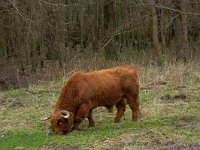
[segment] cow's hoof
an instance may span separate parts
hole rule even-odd
[[[81,129],[79,128],[74,128],[71,130],[76,131],[81,131]]]
[[[91,124],[90,123],[88,127],[91,128],[95,127],[95,125],[96,124],[92,123]]]
[[[119,120],[114,120],[114,123],[119,123],[121,121]]]

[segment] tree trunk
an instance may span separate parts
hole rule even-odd
[[[152,19],[152,35],[153,43],[155,51],[156,58],[158,63],[161,64],[162,64],[161,54],[161,50],[159,41],[158,36],[158,20],[156,11],[156,7],[153,5],[155,5],[155,1],[154,0],[150,0],[151,7]]]
[[[36,39],[32,39],[31,44],[31,73],[36,73],[36,71],[38,63],[38,47],[39,49],[38,44]]]
[[[161,9],[160,16],[160,25],[161,39],[162,45],[164,48],[166,44],[165,43],[165,37],[164,24],[164,16],[165,18],[164,13],[164,9]],[[164,4],[164,0],[161,0],[160,5],[162,6]]]
[[[182,36],[181,38],[182,34],[182,29],[180,17],[178,17],[175,19],[174,26],[174,32],[175,44],[176,54],[176,58],[179,59],[182,57]]]
[[[187,15],[184,13],[181,14],[181,20],[182,18],[181,22],[182,26],[182,44],[183,56],[184,58],[188,58],[189,56],[189,51],[188,36],[188,32],[187,25],[188,27],[187,20]],[[188,4],[189,6],[188,0],[181,0],[181,4],[180,4],[181,6],[181,10],[184,12],[188,11],[187,10]]]
[[[96,3],[92,2],[94,3],[94,7],[89,9],[92,9],[91,20],[92,18],[91,24],[92,22],[91,26],[92,30],[91,36],[92,34],[92,48],[94,52],[96,52],[98,48],[98,37],[99,39],[98,34],[99,36],[98,27],[98,10],[99,12],[98,7],[98,1],[94,2]]]
[[[105,33],[108,35],[110,42],[109,42],[105,48],[105,55],[106,59],[117,59],[116,45],[116,41],[115,37],[110,37],[112,32],[115,31],[115,14],[114,9],[115,9],[114,7],[115,1],[110,1],[112,2],[107,2],[107,3],[104,7],[104,19],[105,17],[104,22],[105,20],[104,25],[104,27],[107,32]],[[110,38],[111,38],[112,38],[111,41]]]

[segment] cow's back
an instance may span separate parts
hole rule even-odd
[[[95,105],[101,105],[99,104],[106,105],[113,105],[110,103],[116,103],[116,100],[120,99],[122,96],[128,92],[133,91],[137,91],[137,73],[135,67],[131,65],[123,65],[125,66],[121,66],[109,69],[102,70],[98,71],[86,72],[87,73],[82,72],[78,72],[72,75],[69,81],[70,82],[74,84],[71,88],[76,88],[77,93],[76,94],[78,98],[86,101],[91,100],[98,104]]]

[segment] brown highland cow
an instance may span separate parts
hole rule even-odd
[[[80,130],[80,125],[82,121],[87,117],[89,121],[89,127],[94,127],[95,125],[92,115],[92,110],[100,106],[104,106],[110,111],[112,111],[112,107],[115,105],[117,109],[116,117],[113,122],[118,123],[125,111],[126,104],[127,102],[132,110],[132,120],[137,122],[139,115],[139,101],[138,97],[139,93],[139,87],[137,73],[136,68],[132,65],[124,65],[113,68],[98,71],[88,72],[77,72],[70,76],[70,77],[64,86],[62,90],[58,100],[50,117],[51,127],[55,133],[63,134],[73,130]]]

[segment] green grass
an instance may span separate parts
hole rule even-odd
[[[2,92],[0,94],[1,105],[0,108],[0,149],[4,150],[14,149],[17,147],[23,147],[24,149],[47,148],[51,146],[56,146],[61,149],[70,147],[71,146],[77,146],[81,149],[146,149],[167,149],[171,147],[180,148],[184,148],[184,146],[195,148],[200,147],[200,102],[195,100],[200,98],[200,85],[195,82],[191,82],[186,84],[181,83],[177,83],[161,85],[157,84],[146,90],[141,90],[140,94],[141,110],[141,116],[140,121],[136,123],[131,121],[131,111],[128,106],[124,116],[119,124],[114,124],[113,121],[116,113],[116,109],[114,109],[114,113],[108,113],[105,108],[97,108],[94,112],[94,119],[96,124],[95,128],[87,129],[88,123],[86,119],[82,125],[82,131],[70,133],[66,135],[56,135],[51,133],[48,128],[49,126],[49,121],[40,121],[40,117],[48,116],[51,112],[54,104],[59,95],[63,82],[42,82],[37,85],[32,85],[26,89],[19,89]],[[185,94],[187,95],[186,99],[174,99],[173,97],[179,94]],[[172,99],[161,100],[161,97],[167,94],[171,94]],[[185,85],[185,87],[178,89],[175,87]]]
[[[126,121],[119,124],[112,124],[105,127],[101,127],[97,125],[97,127],[92,129],[88,129],[84,128],[85,131],[68,133],[70,134],[66,135],[48,135],[49,130],[43,131],[40,129],[29,129],[17,130],[2,138],[1,139],[0,144],[2,149],[13,149],[17,147],[24,147],[28,149],[29,149],[37,147],[41,147],[44,145],[63,145],[61,146],[68,145],[81,145],[81,146],[86,148],[90,145],[94,143],[95,141],[104,140],[107,138],[113,138],[125,132],[130,129],[137,129],[154,127],[156,128],[168,126],[171,124],[170,120],[166,120],[162,121],[158,120],[145,120],[147,121],[142,121],[138,123],[133,123],[130,121]]]

